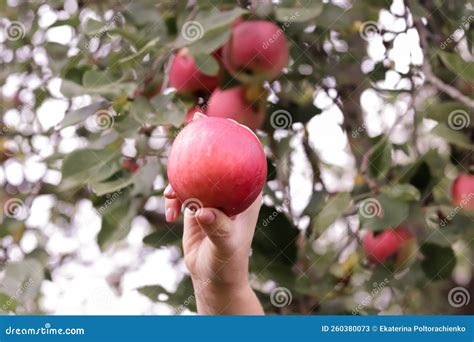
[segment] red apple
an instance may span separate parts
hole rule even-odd
[[[461,175],[457,177],[452,186],[452,202],[455,207],[461,207],[461,208],[474,211],[474,175]]]
[[[123,169],[125,169],[132,173],[133,174],[139,169],[139,165],[137,164],[136,160],[127,158],[123,160],[121,165]]]
[[[235,121],[222,118],[202,117],[188,124],[178,135],[173,144],[169,155],[167,172],[170,183],[180,201],[184,203],[188,201],[197,202],[204,207],[211,207],[220,209],[229,216],[239,214],[250,206],[261,192],[266,179],[267,167],[265,154],[259,140],[251,130]]]
[[[262,93],[252,97],[249,93],[253,91],[249,88],[243,87],[236,87],[224,90],[216,89],[212,94],[209,100],[208,105],[207,115],[211,117],[221,117],[235,120],[242,124],[247,126],[254,131],[263,125],[265,118],[265,100],[264,96],[260,96]]]
[[[193,56],[188,53],[187,49],[180,49],[174,58],[169,74],[169,85],[174,88],[179,92],[192,93],[199,91],[203,91],[210,94],[218,85],[219,81],[217,76],[210,76],[203,73],[198,69]],[[208,58],[214,58],[213,56]]]
[[[289,57],[288,42],[282,29],[270,21],[258,20],[238,22],[232,29],[232,36],[222,49],[222,56],[223,62],[226,68],[235,77],[245,82],[260,80],[271,80],[277,77],[281,73],[282,69],[288,65]]]
[[[384,231],[376,236],[374,236],[373,232],[367,232],[363,239],[363,247],[368,259],[375,263],[382,263],[399,252],[409,240],[414,239],[412,234],[407,228],[400,226],[394,229],[388,229]]]

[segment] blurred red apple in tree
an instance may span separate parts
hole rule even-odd
[[[263,20],[252,20],[239,22],[233,26],[231,39],[223,46],[222,55],[223,62],[226,68],[236,78],[245,82],[260,80],[271,80],[275,78],[281,73],[282,69],[288,65],[289,57],[288,43],[283,30],[272,22]]]
[[[453,205],[457,207],[461,207],[470,210],[474,210],[474,175],[461,175],[453,182],[452,189],[452,199]]]
[[[219,81],[217,76],[213,76],[207,75],[200,71],[197,66],[194,57],[188,53],[187,49],[181,49],[175,54],[169,74],[169,86],[173,87],[179,92],[192,93],[200,91],[208,93],[212,92],[217,86]],[[208,58],[214,58],[213,56]]]
[[[209,100],[207,113],[206,114],[211,117],[221,117],[235,120],[242,124],[247,126],[254,131],[262,126],[265,119],[265,115],[266,111],[265,106],[265,93],[263,89],[259,90],[254,87],[245,87],[241,86],[224,90],[216,89],[212,94]]]

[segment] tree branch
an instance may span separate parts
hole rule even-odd
[[[462,103],[471,109],[474,109],[474,100],[465,95],[457,89],[445,83],[440,79],[433,73],[429,64],[425,62],[422,69],[427,81],[439,90],[450,96],[452,98]]]

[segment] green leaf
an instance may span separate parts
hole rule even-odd
[[[63,59],[63,60],[67,58],[67,54],[70,46],[61,44],[54,42],[47,42],[44,46],[47,52],[48,56],[52,59],[59,60]]]
[[[288,219],[285,214],[276,208],[263,205],[259,213],[255,235],[252,244],[252,248],[255,252],[263,257],[267,263],[272,262],[280,263],[289,267],[296,261],[297,254],[296,239],[299,232]]]
[[[432,280],[439,280],[446,279],[450,277],[454,268],[456,264],[456,260],[454,252],[451,247],[447,247],[436,245],[437,244],[426,243],[420,248],[425,258],[422,262],[421,266],[426,276]]]
[[[102,196],[106,194],[118,191],[128,186],[132,183],[133,178],[130,174],[128,177],[122,177],[109,181],[96,183],[92,183],[91,186],[93,190],[96,194],[98,196]]]
[[[111,200],[109,205],[105,204],[97,210],[103,214],[102,221],[102,226],[97,239],[102,252],[115,242],[119,241],[126,237],[130,231],[133,218],[137,215],[140,201],[136,199],[130,199],[127,193],[125,191],[124,193],[112,200]]]
[[[239,17],[248,12],[240,7],[236,7],[231,10],[222,12],[217,10],[214,7],[212,10],[199,12],[195,19],[184,23],[180,29],[179,34],[174,44],[174,48],[181,48],[186,46],[193,45],[192,51],[194,55],[198,53],[211,53],[219,47],[229,38],[230,34],[229,26]]]
[[[176,309],[176,314],[180,314],[182,310],[187,309],[191,311],[196,311],[196,302],[195,293],[191,279],[189,276],[186,276],[180,283],[174,293],[168,291],[160,285],[151,285],[142,287],[138,289],[138,292],[146,296],[154,302],[165,302]],[[196,285],[198,289],[203,289],[208,285],[210,280],[201,282],[203,283]],[[164,300],[161,300],[157,297],[161,294],[165,294],[168,298]]]
[[[230,25],[238,18],[244,14],[248,13],[248,11],[239,7],[234,7],[233,9],[226,11],[219,11],[214,8],[210,11],[206,12],[203,11],[198,13],[195,20],[201,24],[206,32],[225,27]]]
[[[358,208],[359,216],[362,228],[370,230],[379,231],[389,228],[395,228],[404,222],[409,215],[409,206],[407,202],[399,198],[394,198],[390,197],[385,194],[381,194],[372,198],[365,199],[358,204]]]
[[[310,240],[314,240],[318,235],[324,231],[346,212],[349,208],[351,204],[351,198],[350,194],[345,192],[341,192],[329,198],[323,208],[315,218],[313,222],[313,232]]]
[[[318,19],[318,24],[327,29],[327,30],[332,29],[339,30],[337,29],[342,29],[352,24],[352,19],[350,15],[350,11],[346,11],[342,7],[335,5],[331,3],[326,3],[323,8],[323,12],[321,14]]]
[[[63,163],[62,170],[63,181],[62,179],[61,189],[65,190],[89,183],[99,182],[108,178],[121,169],[119,159],[121,152],[119,147],[112,146],[102,150],[82,149],[76,150],[66,156]]]
[[[116,83],[120,82],[124,76],[121,74],[116,72],[108,71],[89,70],[84,73],[82,81],[82,85],[86,88],[96,88],[109,87]]]
[[[158,298],[159,294],[164,294],[169,295],[169,292],[161,286],[159,285],[149,285],[137,289],[139,293],[140,293],[144,295],[154,302],[160,302]]]
[[[455,118],[451,117],[450,119],[450,115],[456,115],[456,113],[460,113],[458,115],[463,115],[463,117],[466,112],[465,118],[467,119],[470,111],[466,106],[456,101],[444,102],[441,103],[437,101],[435,101],[428,105],[424,110],[425,116],[429,118],[442,123],[447,124]],[[472,126],[474,125],[474,120],[469,124]],[[464,119],[460,116],[458,117],[461,119]],[[467,122],[472,120],[464,120]]]
[[[453,129],[442,123],[440,123],[432,129],[430,132],[444,139],[448,142],[457,146],[468,149],[472,149],[474,145],[470,141],[468,137],[463,134],[459,131]]]
[[[23,303],[35,300],[39,293],[44,276],[44,269],[42,264],[38,261],[31,258],[24,259],[26,260],[15,262],[11,262],[7,264],[1,286],[0,292],[4,293],[13,297],[16,303]]]
[[[287,23],[289,25],[294,22],[306,22],[317,17],[322,13],[324,5],[321,1],[317,0],[306,1],[306,4],[297,3],[297,6],[289,8],[290,7],[277,7],[275,10],[276,18],[278,21]]]
[[[370,155],[368,160],[369,164],[368,167],[370,176],[373,178],[380,178],[386,175],[386,173],[390,170],[392,159],[391,160],[392,145],[386,137],[382,137],[376,144],[373,151]]]
[[[90,36],[96,35],[106,31],[111,28],[113,28],[111,26],[107,26],[106,23],[90,18],[86,21],[84,29],[84,33]]]
[[[1,312],[10,311],[15,311],[17,306],[17,303],[16,298],[3,293],[0,293],[0,314]]]
[[[140,96],[135,98],[131,106],[130,110],[138,122],[145,124],[155,125],[155,120],[156,115],[152,106],[149,100],[142,96]]]
[[[139,63],[144,58],[146,54],[153,50],[157,46],[160,39],[159,37],[156,38],[148,42],[138,51],[126,57],[119,60],[118,62],[122,67],[126,65],[132,65],[135,63]]]
[[[392,186],[386,186],[382,187],[381,191],[389,197],[399,199],[403,201],[419,201],[421,196],[420,192],[417,188],[412,185],[408,184],[397,184]]]
[[[219,70],[219,63],[212,56],[205,54],[196,54],[198,55],[194,56],[196,64],[200,71],[205,74],[210,76],[214,76],[218,74]]]
[[[156,248],[160,248],[167,245],[175,243],[181,240],[182,231],[176,231],[175,229],[171,229],[164,227],[164,228],[151,234],[146,236],[142,241],[147,245]]]
[[[438,54],[445,65],[450,70],[458,75],[462,78],[466,80],[474,81],[474,63],[466,61],[459,55],[454,53],[450,53],[442,51],[438,51]]]
[[[140,168],[132,178],[132,182],[134,186],[131,192],[131,195],[136,196],[141,196],[146,197],[150,196],[153,191],[153,182],[160,172],[161,168],[157,160],[149,160],[144,166]]]
[[[186,111],[185,107],[180,103],[174,103],[172,94],[166,95],[161,95],[161,94],[154,97],[150,101],[143,97],[139,97],[134,100],[131,110],[138,122],[154,126],[157,125],[172,125],[177,127],[182,124]]]
[[[81,86],[81,85],[77,83],[67,79],[63,79],[61,82],[60,91],[64,96],[69,98],[86,94],[88,94],[88,91]]]
[[[100,110],[108,108],[111,104],[107,101],[99,101],[101,102],[94,103],[90,105],[71,111],[67,112],[64,119],[62,121],[59,126],[59,129],[63,129],[63,128],[83,122],[87,118],[92,115],[96,113]]]
[[[193,55],[204,54],[210,54],[216,50],[223,45],[228,41],[231,35],[231,31],[226,27],[220,29],[216,29],[206,33],[203,37],[196,42],[189,46],[189,50]]]

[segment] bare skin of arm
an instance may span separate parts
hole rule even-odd
[[[263,315],[264,313],[260,303],[250,286],[248,277],[249,257],[251,245],[262,200],[261,194],[245,212],[230,218],[218,209],[212,208],[201,208],[194,213],[187,208],[184,215],[184,223],[183,246],[185,263],[190,272],[194,288],[198,313],[202,315]],[[166,203],[166,218],[168,222],[176,221],[182,206],[172,188],[168,186],[165,191]]]

